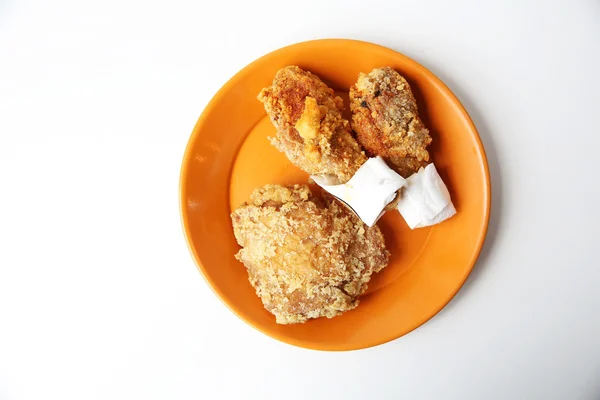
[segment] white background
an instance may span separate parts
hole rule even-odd
[[[600,264],[598,260],[600,191],[597,170],[600,147],[600,3],[596,1],[409,1],[387,0],[336,1],[150,2],[128,0],[80,1],[0,1],[0,399],[446,399],[600,399]],[[178,213],[178,175],[184,148],[195,121],[210,98],[229,77],[260,55],[294,42],[325,37],[355,38],[379,43],[403,52],[431,69],[459,96],[478,128],[489,157],[493,189],[492,219],[484,250],[469,280],[452,302],[430,322],[399,340],[364,351],[328,353],[305,350],[277,342],[250,328],[226,309],[201,278],[185,246]]]

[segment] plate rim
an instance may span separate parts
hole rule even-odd
[[[487,237],[491,212],[491,180],[488,159],[478,131],[464,105],[443,81],[427,68],[418,62],[402,53],[389,47],[366,41],[342,38],[330,38],[328,39],[319,39],[297,42],[271,51],[259,57],[242,68],[223,84],[212,97],[206,105],[194,126],[186,145],[180,169],[180,174],[178,187],[180,220],[185,240],[189,251],[200,274],[213,292],[226,307],[240,319],[253,328],[266,335],[280,342],[308,349],[324,351],[347,351],[364,349],[381,345],[402,337],[421,327],[434,317],[448,305],[461,289],[470,275],[478,260]],[[352,43],[357,45],[371,47],[381,51],[394,53],[423,71],[436,85],[447,96],[457,105],[458,110],[473,132],[478,151],[481,156],[484,175],[484,206],[481,233],[478,238],[473,257],[469,262],[468,269],[455,289],[441,307],[410,329],[400,333],[395,333],[379,339],[370,341],[360,346],[343,346],[329,347],[320,345],[312,346],[310,341],[295,340],[291,338],[277,336],[253,323],[243,315],[223,298],[223,293],[211,280],[208,276],[198,254],[192,245],[189,225],[187,221],[186,204],[183,193],[188,171],[187,166],[192,156],[191,149],[200,134],[201,129],[212,109],[217,105],[219,101],[242,77],[245,71],[265,61],[269,58],[298,46],[308,46],[316,43],[322,44],[341,45]]]

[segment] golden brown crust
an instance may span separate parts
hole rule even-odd
[[[264,105],[266,111],[277,130],[276,138],[272,138],[272,144],[285,154],[291,162],[311,175],[329,175],[335,177],[342,183],[347,182],[367,159],[364,153],[351,134],[350,123],[342,117],[343,102],[319,77],[296,66],[287,66],[277,72],[271,86],[264,88],[257,97]]]
[[[278,324],[302,323],[311,318],[326,317],[330,318],[352,309],[358,305],[358,296],[365,291],[372,274],[387,266],[389,256],[382,234],[378,227],[369,228],[337,200],[326,194],[314,195],[306,184],[287,187],[276,185],[267,185],[254,191],[249,201],[234,211],[231,215],[236,239],[242,248],[235,257],[247,267],[250,282],[267,310],[275,315]]]
[[[350,88],[350,107],[353,114],[352,121],[352,127],[356,133],[357,142],[372,156],[379,155],[403,177],[407,177],[418,171],[420,167],[425,166],[429,160],[429,154],[426,148],[432,140],[428,130],[424,126],[418,114],[417,104],[407,81],[398,73],[389,67],[375,69],[368,74],[360,73],[356,84]]]

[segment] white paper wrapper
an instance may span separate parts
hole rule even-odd
[[[429,226],[439,223],[453,216],[456,211],[451,201],[449,192],[433,164],[429,164],[427,167],[421,169],[416,173],[407,178],[398,207],[399,211],[411,229]]]
[[[340,184],[336,180],[326,176],[312,176],[313,180],[325,190],[347,204],[361,219],[367,226],[373,226],[384,213],[384,209],[395,197],[398,190],[402,188],[401,196],[397,208],[411,229],[435,225],[453,216],[456,211],[451,201],[449,192],[433,164],[428,165],[409,177],[405,179],[388,167],[381,157],[368,159],[346,184]]]
[[[384,213],[384,208],[395,198],[397,191],[405,185],[406,180],[394,171],[388,167],[381,157],[371,158],[365,162],[348,182],[344,184],[337,184],[327,177],[323,176],[312,176],[312,179],[325,190],[338,198],[349,206],[361,219],[366,224],[371,228]]]

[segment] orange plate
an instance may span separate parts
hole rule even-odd
[[[398,338],[424,323],[444,307],[461,287],[473,267],[482,246],[487,228],[490,208],[490,184],[487,162],[478,134],[466,111],[447,87],[427,69],[405,56],[387,48],[364,42],[348,40],[319,40],[296,44],[273,52],[248,65],[224,85],[209,103],[195,126],[185,152],[180,179],[180,202],[183,226],[190,250],[200,270],[217,295],[243,320],[273,338],[302,347],[324,350],[348,350],[369,347]],[[418,102],[420,114],[434,140],[430,152],[438,170],[447,184],[458,212],[456,216],[432,228],[409,229],[397,211],[388,212],[379,223],[392,255],[389,266],[374,277],[356,309],[332,319],[321,318],[297,325],[277,325],[273,315],[265,311],[249,282],[245,267],[233,257],[239,248],[234,238],[230,218],[231,211],[246,200],[253,189],[268,183],[290,184],[307,182],[308,176],[294,166],[268,142],[267,137],[275,135],[275,131],[256,96],[263,87],[269,85],[278,69],[290,64],[309,70],[343,93],[356,81],[359,72],[370,72],[374,67],[391,66],[408,79]]]

